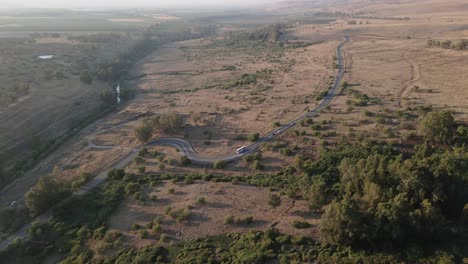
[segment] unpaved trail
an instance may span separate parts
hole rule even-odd
[[[403,59],[410,65],[411,69],[411,79],[408,80],[403,83],[404,87],[400,91],[398,94],[398,107],[402,108],[402,100],[404,96],[409,95],[414,84],[415,83],[421,79],[421,75],[420,66],[419,64],[412,61],[407,55],[408,54],[403,54]]]

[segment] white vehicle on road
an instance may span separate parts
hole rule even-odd
[[[240,154],[241,153],[245,152],[247,150],[247,146],[243,146],[239,148],[236,150],[236,153]]]

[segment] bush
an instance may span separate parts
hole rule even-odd
[[[281,152],[279,153],[285,156],[291,156],[293,153],[291,149],[287,148],[281,148],[279,152]]]
[[[127,184],[124,189],[126,194],[128,195],[133,194],[134,194],[140,190],[140,185],[137,183],[131,182]]]
[[[87,183],[93,178],[93,175],[89,173],[82,173],[78,178],[73,181],[71,185],[71,189],[74,191],[76,191],[78,190]]]
[[[248,225],[253,223],[254,222],[254,218],[252,216],[235,218],[234,216],[230,215],[228,215],[224,220],[224,224],[227,225],[234,225],[232,224],[239,225]]]
[[[161,225],[159,224],[153,224],[152,229],[153,233],[156,234],[161,232],[162,230]]]
[[[193,184],[194,182],[194,178],[190,175],[186,175],[184,179],[184,183],[187,184]]]
[[[224,222],[225,225],[230,225],[234,224],[235,219],[234,216],[230,215],[229,215],[225,217]]]
[[[204,205],[206,204],[206,200],[205,197],[197,197],[195,203],[196,201],[196,204],[200,205]]]
[[[108,178],[112,180],[121,180],[125,175],[125,171],[122,169],[111,169],[108,173]]]
[[[188,221],[191,215],[190,211],[189,210],[184,208],[181,208],[175,211],[171,211],[169,214],[170,216],[178,222],[184,222]]]
[[[131,229],[132,230],[137,231],[135,230],[139,230],[143,227],[141,225],[137,224],[132,224]]]
[[[260,136],[260,133],[256,132],[254,133],[252,133],[248,135],[248,139],[250,142],[254,142],[258,140]]]
[[[238,225],[248,225],[253,223],[254,222],[254,218],[251,216],[247,216],[249,217],[239,218],[235,219],[235,224]]]
[[[160,241],[164,243],[168,241],[169,237],[167,234],[161,234],[160,237]]]
[[[183,166],[188,166],[191,162],[191,161],[188,157],[184,155],[184,157],[183,155],[180,159],[180,165]]]
[[[149,233],[148,231],[144,229],[140,229],[138,232],[140,238],[142,239],[146,239],[148,237]]]
[[[264,168],[264,166],[260,161],[256,160],[255,160],[252,165],[252,168],[255,170],[263,170]]]
[[[307,222],[298,221],[294,221],[293,223],[293,227],[297,229],[306,229],[311,227],[311,224]]]
[[[327,91],[323,91],[321,92],[317,95],[316,100],[319,101],[323,99],[327,96],[328,96],[329,92]]]
[[[281,205],[281,197],[279,195],[275,194],[270,194],[270,196],[269,205],[273,207],[274,208],[275,208]]]
[[[220,160],[216,161],[213,164],[213,168],[216,169],[224,169],[226,165],[224,161]]]
[[[138,172],[140,173],[144,173],[146,171],[146,167],[145,166],[142,166],[138,167]]]

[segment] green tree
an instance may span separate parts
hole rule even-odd
[[[154,128],[159,129],[167,133],[171,132],[175,132],[181,128],[182,124],[182,120],[181,116],[176,113],[172,112],[156,116],[152,120]]]
[[[453,141],[455,121],[452,115],[449,111],[437,111],[426,114],[420,122],[420,130],[426,141],[429,141],[439,143],[450,143]]]
[[[321,179],[314,179],[314,180],[308,190],[306,195],[308,200],[310,209],[315,210],[319,209],[324,205],[325,205],[327,201],[327,197],[328,189],[326,183]]]
[[[152,124],[148,120],[144,120],[137,128],[135,128],[134,132],[139,141],[143,143],[149,140],[153,135],[154,130]]]
[[[25,204],[29,211],[33,215],[37,215],[43,212],[48,209],[62,199],[70,194],[70,191],[67,185],[57,177],[53,175],[49,175],[40,178],[37,184],[28,191],[25,196]]]
[[[258,140],[260,136],[261,135],[257,132],[253,132],[255,133],[252,133],[248,135],[248,139],[250,142],[254,142]]]

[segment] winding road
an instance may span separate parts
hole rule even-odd
[[[322,100],[320,104],[313,109],[303,113],[289,122],[270,132],[266,135],[247,147],[247,150],[241,153],[234,153],[232,154],[214,158],[207,158],[199,156],[197,152],[192,147],[189,142],[181,139],[173,138],[161,138],[152,140],[147,143],[146,146],[157,145],[167,145],[177,147],[180,151],[181,154],[186,156],[194,163],[205,165],[210,165],[216,161],[231,162],[247,154],[257,151],[261,145],[271,140],[275,137],[286,132],[287,131],[303,120],[317,115],[321,111],[340,93],[340,87],[345,71],[344,60],[341,52],[343,45],[349,41],[349,37],[345,35],[345,41],[336,48],[336,54],[338,62],[338,72],[333,85],[329,91],[326,97]]]
[[[64,204],[74,197],[84,195],[105,181],[109,170],[117,168],[123,168],[133,160],[137,156],[139,151],[145,147],[155,145],[163,145],[172,146],[178,148],[181,154],[186,156],[194,163],[204,165],[210,165],[217,161],[231,162],[240,158],[245,155],[252,153],[258,150],[261,145],[271,140],[277,136],[284,133],[293,127],[302,120],[315,116],[327,106],[340,92],[340,87],[345,71],[344,61],[342,53],[342,46],[349,41],[349,37],[345,35],[344,40],[336,49],[336,54],[338,62],[338,72],[333,85],[329,91],[327,96],[322,100],[320,104],[313,109],[303,113],[289,122],[263,136],[251,145],[247,146],[247,150],[241,153],[235,153],[216,158],[200,157],[190,144],[190,143],[184,140],[176,138],[163,138],[151,140],[145,144],[135,148],[129,153],[112,165],[110,169],[102,172],[85,185],[78,191],[74,192],[71,196],[63,200],[47,211],[33,219],[30,223],[26,224],[14,233],[0,243],[0,251],[6,250],[8,246],[18,239],[26,239],[28,236],[28,229],[35,223],[45,223],[52,215],[54,209]],[[102,149],[115,148],[121,148],[113,146],[103,146],[95,145],[91,139],[88,143],[88,148],[98,148]],[[117,126],[106,130],[114,129],[122,125]]]

